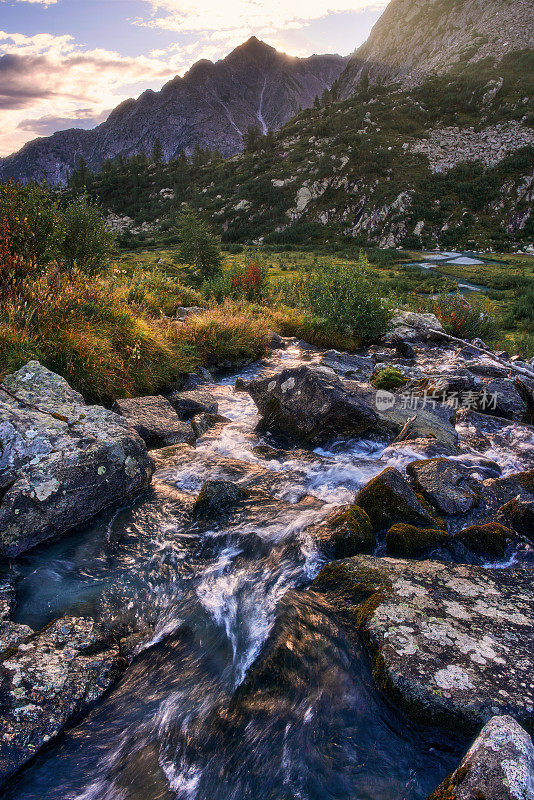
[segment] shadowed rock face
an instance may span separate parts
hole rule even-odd
[[[516,0],[512,3],[505,3],[500,0],[460,0],[456,3],[445,0],[392,0],[372,31],[367,41],[354,53],[340,81],[341,95],[347,97],[354,91],[364,72],[368,72],[371,81],[383,78],[413,84],[430,73],[445,72],[461,61],[475,62],[487,57],[500,58],[508,51],[534,47],[534,10],[530,0]]]
[[[427,800],[471,800],[482,797],[486,800],[527,800],[534,796],[534,747],[528,733],[510,716],[494,716],[483,728],[456,771],[445,780]]]
[[[65,380],[35,362],[31,362],[0,384],[0,555],[15,556],[36,545],[68,530],[90,518],[112,503],[119,501],[148,485],[153,471],[153,465],[143,441],[123,418],[101,407],[86,405],[81,395],[71,389]]]
[[[534,701],[533,592],[531,571],[527,569],[488,570],[477,567],[429,562],[413,562],[357,556],[324,567],[312,587],[331,597],[343,598],[343,606],[357,612],[351,615],[373,654],[376,678],[386,693],[402,705],[411,715],[453,726],[459,723],[471,728],[497,714],[510,714],[521,722],[532,724]]]
[[[196,146],[220,151],[224,157],[242,151],[244,134],[252,124],[263,133],[279,128],[302,108],[310,107],[315,99],[339,77],[346,64],[346,59],[336,55],[313,56],[304,60],[290,57],[253,38],[215,64],[206,60],[197,62],[183,78],[175,77],[158,92],[147,90],[136,100],[130,99],[119,105],[101,125],[90,131],[72,129],[30,142],[19,152],[0,161],[0,180],[12,177],[24,180],[46,178],[54,184],[63,184],[79,158],[83,156],[91,167],[97,168],[105,159],[151,152],[156,138],[160,139],[166,160],[183,151],[189,156]]]

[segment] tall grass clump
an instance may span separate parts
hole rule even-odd
[[[227,298],[238,300],[245,300],[252,303],[259,303],[266,299],[268,292],[268,285],[267,270],[257,256],[250,256],[245,261],[233,263],[212,280],[205,281],[202,287],[203,294],[220,302]]]
[[[482,293],[473,293],[467,297],[459,294],[449,295],[441,295],[435,298],[431,298],[420,306],[421,310],[425,310],[435,314],[442,324],[446,332],[460,339],[472,339],[478,337],[486,341],[492,340],[496,334],[496,309],[489,299]]]
[[[355,262],[333,262],[329,264],[313,264],[296,278],[282,281],[279,285],[279,298],[286,305],[296,307],[326,320],[335,331],[361,342],[371,341],[385,330],[390,314],[389,310],[374,286],[367,259],[362,256]]]

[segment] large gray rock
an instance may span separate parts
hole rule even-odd
[[[86,405],[81,395],[71,389],[65,380],[35,362],[31,362],[0,384],[0,487],[0,555],[14,556],[87,520],[109,505],[123,499],[149,485],[154,466],[143,441],[123,418],[101,407]]]
[[[329,350],[323,354],[319,363],[333,370],[338,374],[347,377],[354,377],[360,379],[368,380],[374,372],[375,366],[374,361],[370,358],[354,354],[350,354],[333,350]]]
[[[452,726],[462,725],[473,728],[496,714],[509,714],[521,722],[532,724],[534,705],[534,619],[532,613],[534,594],[531,569],[518,567],[506,570],[495,570],[472,566],[433,562],[419,562],[358,556],[326,565],[312,586],[334,600],[338,597],[372,652],[376,678],[386,693],[415,717]]]
[[[526,401],[515,386],[513,381],[501,378],[493,380],[486,384],[484,393],[481,396],[479,402],[479,409],[482,413],[486,413],[506,419],[521,421],[527,420],[528,406]]]
[[[482,798],[486,800],[534,800],[534,747],[528,733],[510,716],[494,716],[484,726],[455,772],[447,778],[427,800],[475,800]]]
[[[0,782],[4,781],[34,757],[40,749],[63,730],[67,724],[103,694],[115,680],[126,665],[117,647],[103,630],[92,620],[73,617],[66,617],[55,622],[41,632],[29,637],[14,650],[10,649],[0,655]]]
[[[369,400],[349,391],[332,371],[322,367],[302,366],[282,370],[274,375],[250,381],[248,390],[262,417],[262,428],[281,435],[312,442],[319,441],[341,434],[357,434],[382,427],[378,415]]]
[[[147,396],[135,398],[117,400],[114,409],[126,419],[129,423],[139,434],[149,448],[160,448],[180,443],[193,444],[196,438],[194,431],[190,423],[182,421],[169,401],[161,396]]]
[[[208,414],[218,414],[218,404],[209,390],[201,388],[187,390],[179,390],[173,391],[165,395],[166,399],[171,405],[180,418],[186,420],[203,413]]]
[[[468,468],[444,458],[437,458],[412,462],[406,469],[408,475],[411,479],[416,492],[423,495],[425,499],[441,512],[447,514],[465,513],[478,503],[482,486],[479,482],[471,477]]]
[[[435,338],[435,331],[439,334],[444,333],[443,325],[434,314],[426,313],[419,313],[401,310],[396,310],[391,320],[387,330],[382,339],[382,343],[395,345],[398,342],[418,343],[425,342],[429,339]]]

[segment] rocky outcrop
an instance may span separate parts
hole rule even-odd
[[[366,73],[372,82],[381,79],[400,81],[406,85],[413,85],[433,73],[443,73],[460,64],[474,63],[485,58],[500,59],[510,51],[534,48],[534,13],[530,0],[516,0],[512,3],[504,3],[499,0],[460,0],[454,3],[447,0],[393,0],[374,27],[367,41],[354,54],[340,80],[340,94],[348,98]]]
[[[80,157],[84,157],[91,168],[96,168],[106,159],[142,153],[151,154],[156,139],[160,140],[166,161],[184,151],[189,157],[196,147],[218,151],[225,157],[243,150],[244,136],[249,126],[257,127],[262,133],[279,128],[302,108],[310,107],[316,97],[332,85],[345,67],[346,59],[336,55],[314,56],[302,59],[287,56],[253,37],[216,64],[204,59],[194,65],[184,77],[175,77],[158,92],[147,90],[136,100],[127,100],[114,109],[106,121],[93,130],[68,130],[28,143],[19,152],[0,161],[0,179],[42,180],[44,176],[52,183],[64,183]]]
[[[193,444],[196,438],[191,423],[182,421],[169,401],[161,396],[147,396],[131,399],[118,399],[113,407],[132,427],[141,437],[149,448],[160,448],[180,443]]]
[[[372,652],[375,676],[382,689],[414,717],[452,726],[460,724],[472,729],[496,714],[509,714],[522,723],[532,724],[534,704],[534,663],[532,606],[534,599],[531,570],[519,567],[507,570],[490,570],[472,566],[433,562],[415,562],[358,556],[326,565],[312,586],[332,599],[339,598]]]
[[[477,737],[456,771],[445,780],[427,800],[475,800],[480,797],[486,800],[529,800],[534,797],[534,747],[528,734],[511,716],[494,716],[486,723]]]
[[[73,617],[66,617],[53,623],[38,634],[28,636],[16,647],[0,653],[0,782],[4,781],[29,761],[49,742],[60,734],[67,724],[104,694],[126,666],[118,648],[103,629],[92,620]]]
[[[143,441],[123,418],[101,407],[87,405],[80,394],[72,390],[65,380],[35,362],[30,362],[15,374],[7,377],[0,386],[0,553],[7,556],[17,555],[34,546],[69,530],[92,517],[110,504],[120,501],[148,485],[153,471],[153,465]]]

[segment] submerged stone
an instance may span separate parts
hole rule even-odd
[[[217,516],[227,512],[238,505],[249,497],[249,491],[229,481],[218,480],[205,482],[198,496],[193,508],[193,514],[200,516]]]

